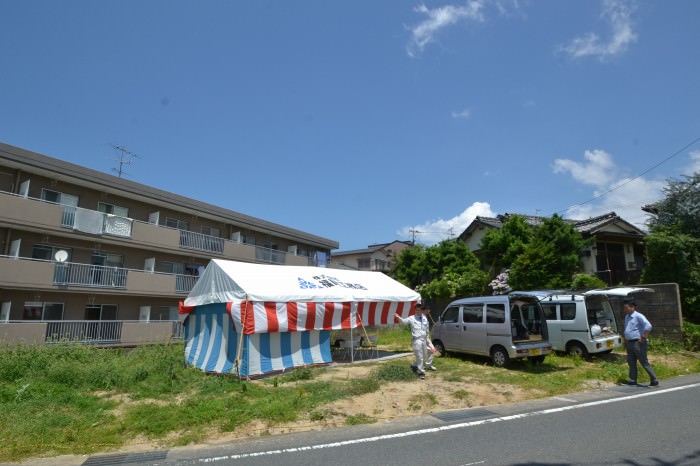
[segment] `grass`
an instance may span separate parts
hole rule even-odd
[[[405,359],[376,364],[365,377],[327,380],[320,376],[327,368],[305,368],[252,382],[243,382],[234,377],[208,375],[183,365],[183,348],[181,344],[137,348],[133,350],[103,349],[73,345],[0,348],[0,461],[16,461],[31,457],[65,454],[86,454],[117,449],[133,439],[143,438],[165,446],[192,443],[218,432],[233,432],[256,420],[269,428],[298,421],[321,422],[341,415],[349,425],[376,422],[375,417],[336,412],[327,408],[328,404],[339,399],[358,396],[379,390],[383,384],[414,381],[415,377]],[[613,353],[605,357],[587,360],[550,354],[542,365],[532,365],[527,362],[514,362],[509,369],[494,368],[485,357],[449,356],[438,359],[438,377],[456,384],[469,382],[498,385],[502,393],[510,393],[517,388],[536,392],[538,396],[557,395],[589,388],[592,382],[620,382],[626,380],[627,368],[623,353]],[[687,373],[700,373],[700,359],[676,350],[677,346],[663,341],[653,344],[650,358],[660,379]],[[379,343],[384,347],[407,352],[411,336],[402,328],[391,328],[381,334]],[[410,400],[410,410],[437,404],[435,397],[423,396]],[[472,394],[457,384],[453,397],[470,402]]]

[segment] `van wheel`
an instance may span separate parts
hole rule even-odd
[[[582,344],[578,342],[570,342],[567,347],[567,351],[570,355],[585,358],[588,356],[588,352]]]
[[[509,361],[509,357],[507,351],[503,347],[497,346],[491,350],[491,359],[495,367],[505,367]]]
[[[440,354],[440,356],[446,356],[447,354],[443,343],[439,340],[433,340],[433,345],[435,348]]]
[[[541,365],[544,361],[545,360],[545,356],[543,355],[539,355],[541,356],[536,356],[528,357],[528,360],[534,365]]]

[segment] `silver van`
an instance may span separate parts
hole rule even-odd
[[[586,357],[591,354],[602,354],[609,353],[623,344],[612,307],[609,301],[610,296],[627,296],[634,293],[645,292],[654,292],[649,288],[617,287],[616,288],[598,289],[585,292],[547,291],[519,292],[539,297],[547,321],[549,340],[554,350]]]
[[[526,358],[538,363],[543,361],[545,356],[551,353],[552,347],[547,338],[547,327],[540,301],[537,296],[510,294],[459,299],[449,304],[439,317],[433,328],[432,335],[433,345],[443,354],[450,351],[489,356],[496,367],[506,366],[511,359]]]

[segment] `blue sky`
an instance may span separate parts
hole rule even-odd
[[[460,234],[476,215],[492,216],[507,212],[583,219],[611,211],[643,228],[646,216],[639,207],[660,198],[665,181],[700,170],[700,63],[698,59],[700,3],[694,0],[658,1],[465,1],[459,2],[331,1],[70,1],[0,0],[0,141],[110,173],[118,155],[109,144],[121,145],[139,157],[123,169],[129,179],[339,241],[341,250],[363,248],[372,244],[413,238],[426,245]]]

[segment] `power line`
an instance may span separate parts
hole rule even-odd
[[[671,155],[655,165],[633,178],[619,185],[584,202],[578,204],[572,205],[565,209],[561,210],[555,213],[561,214],[565,212],[572,208],[582,206],[593,201],[598,199],[610,193],[619,189],[635,180],[640,178],[651,171],[675,157],[687,149],[695,144],[700,141],[700,137],[698,137]]]

